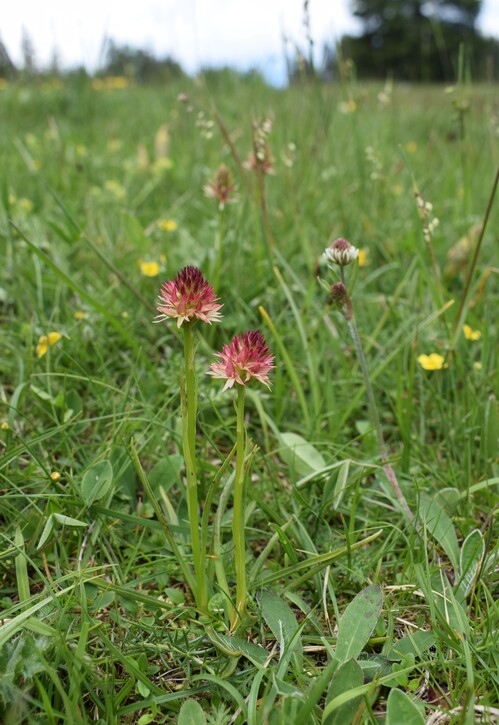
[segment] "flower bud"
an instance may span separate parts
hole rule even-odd
[[[324,254],[327,260],[340,266],[345,266],[349,264],[358,257],[359,250],[348,242],[345,238],[338,238],[325,250]]]

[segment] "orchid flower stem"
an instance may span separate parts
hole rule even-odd
[[[224,239],[224,209],[220,209],[219,212],[217,244],[215,266],[213,285],[214,289],[218,291],[220,286],[221,270],[223,261]]]
[[[351,299],[350,298],[345,308],[344,313],[354,345],[357,357],[364,380],[369,409],[377,436],[379,449],[384,471],[389,483],[392,488],[399,503],[410,521],[414,523],[415,519],[413,514],[409,507],[399,484],[395,473],[391,465],[388,461],[388,456],[381,423],[368,369],[367,364],[353,310]],[[340,266],[340,275],[341,281],[345,284],[344,268]]]
[[[194,350],[191,324],[186,324],[184,328],[185,385],[186,401],[183,412],[183,451],[187,475],[187,501],[196,587],[194,594],[197,605],[201,610],[206,610],[208,601],[206,575],[206,552],[201,545],[198,494],[198,482],[196,460],[196,426],[197,404],[196,377],[194,362]]]
[[[245,505],[244,468],[246,439],[244,421],[244,405],[245,387],[238,384],[237,411],[237,438],[236,467],[234,483],[233,528],[233,534],[235,557],[236,581],[236,620],[232,625],[240,623],[244,615],[247,603],[246,564],[245,531]]]

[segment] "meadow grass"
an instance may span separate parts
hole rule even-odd
[[[483,239],[478,232],[491,197],[499,155],[499,104],[493,88],[458,86],[449,93],[442,87],[301,86],[281,91],[226,73],[216,82],[97,90],[84,78],[62,86],[10,85],[0,92],[1,203],[0,208],[0,478],[1,499],[0,598],[0,712],[3,723],[259,723],[496,722],[499,710],[497,582],[497,330],[497,203],[492,205]],[[223,302],[223,322],[196,333],[198,474],[201,502],[211,490],[202,521],[208,542],[209,609],[198,611],[186,578],[192,565],[182,442],[180,370],[183,358],[182,338],[174,322],[152,325],[160,285],[188,264],[200,267]],[[234,458],[236,435],[235,393],[204,375],[218,350],[237,333],[260,328],[276,358],[271,390],[248,387],[246,398],[247,456],[246,554],[250,620],[235,635],[220,599],[223,580],[232,592],[235,580],[231,535]],[[344,316],[328,302],[328,288],[339,279],[320,260],[325,247],[341,236],[362,250],[360,261],[348,268],[348,284],[389,459],[415,521],[409,518],[389,486],[369,410],[365,383]],[[252,148],[252,120],[272,118],[269,140],[276,173],[259,179],[243,164]],[[233,171],[238,200],[220,212],[202,188],[222,162]],[[424,357],[438,353],[441,369],[424,370]]]

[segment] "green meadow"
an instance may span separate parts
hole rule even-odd
[[[257,77],[224,72],[161,87],[136,87],[119,78],[39,84],[3,84],[0,90],[0,720],[8,725],[47,723],[170,723],[206,725],[495,723],[499,717],[498,538],[498,269],[497,265],[499,118],[497,88],[463,83],[452,87],[362,84],[347,74],[335,85],[306,84],[275,91]],[[191,432],[197,460],[197,490],[208,604],[198,606],[183,423],[186,407],[183,332],[174,319],[153,324],[160,288],[186,266],[199,267],[223,305],[221,322],[192,324],[197,411]],[[260,329],[275,359],[270,389],[254,381],[246,386],[243,457],[233,455],[240,436],[236,390],[205,374],[234,335]],[[240,472],[244,481],[244,559],[248,596],[245,618],[233,619],[238,557],[233,554],[234,482]],[[223,210],[204,190],[222,163],[229,168],[236,186]],[[322,253],[338,237],[359,248],[358,258],[344,268],[327,264]],[[257,124],[265,141],[266,165],[249,163]],[[348,306],[332,299],[331,287],[341,281],[347,286]]]

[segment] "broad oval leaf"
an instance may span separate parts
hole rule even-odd
[[[463,600],[468,596],[475,582],[479,572],[481,564],[485,555],[485,542],[482,534],[477,528],[469,533],[462,545],[460,553],[459,582],[457,589],[456,595],[458,599]]]
[[[399,689],[392,689],[388,698],[387,705],[387,711],[385,723],[387,725],[415,725],[425,725],[425,720],[419,707],[409,696]]]
[[[279,645],[280,655],[281,660],[286,650],[297,650],[301,656],[302,648],[301,639],[298,633],[299,627],[295,615],[289,605],[273,592],[265,589],[260,596],[260,604],[263,618],[272,632]]]
[[[420,513],[425,526],[447,555],[455,571],[458,571],[459,553],[459,548],[457,538],[454,527],[450,518],[444,510],[436,500],[423,493],[420,502]]]
[[[292,432],[288,432],[279,434],[281,446],[279,454],[282,459],[289,467],[293,471],[302,477],[322,469],[326,466],[323,456],[313,445],[308,442],[301,436]]]
[[[189,698],[181,706],[178,719],[178,725],[206,725],[206,716],[201,706],[196,700]]]
[[[335,673],[330,685],[326,700],[326,704],[330,702],[335,698],[340,695],[364,684],[364,674],[362,669],[355,659],[350,659],[342,664]],[[362,694],[349,700],[337,708],[329,715],[322,720],[327,725],[350,725],[357,712],[359,705],[362,700]]]
[[[365,588],[350,602],[339,622],[337,644],[335,653],[340,662],[345,662],[351,658],[356,659],[363,649],[375,627],[381,611],[383,600],[382,590],[377,584]]]
[[[81,486],[82,495],[87,506],[103,498],[109,491],[113,482],[113,469],[110,460],[101,460],[93,465],[84,475]]]

